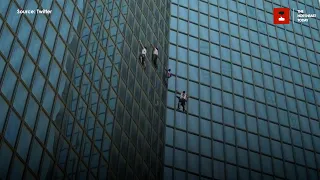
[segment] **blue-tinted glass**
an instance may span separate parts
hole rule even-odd
[[[226,173],[222,173],[220,172],[225,172],[224,167],[224,163],[219,161],[214,161],[213,164],[214,162],[213,166],[214,168],[213,172],[214,170],[214,178],[217,179],[225,179],[224,174]]]
[[[50,86],[48,84],[47,86],[44,94],[44,98],[42,104],[46,111],[50,114],[52,109],[54,97],[54,93]]]
[[[20,156],[24,160],[26,160],[28,151],[29,150],[30,142],[32,137],[31,133],[27,130],[25,126],[22,126],[20,135],[19,142],[17,147],[17,151]]]
[[[175,123],[176,127],[180,128],[181,129],[186,130],[186,125],[187,127],[186,122],[186,115],[180,112],[177,112],[176,114]]]
[[[51,55],[47,49],[48,48],[44,47],[41,49],[41,53],[39,61],[39,66],[42,71],[46,74],[47,74],[50,62]]]
[[[231,72],[232,72],[231,68],[231,64],[224,61],[222,61],[222,67],[221,65],[222,69],[222,72],[224,75],[231,76]]]
[[[26,98],[27,100],[28,93],[25,87],[20,82],[17,88],[16,93],[16,95],[15,96],[13,105],[15,109],[16,109],[21,116],[23,115],[23,111],[25,106]]]
[[[18,117],[15,112],[11,111],[9,116],[8,118],[8,122],[5,133],[4,137],[5,137],[10,144],[14,147],[16,142],[19,129],[21,122],[18,118]]]
[[[253,86],[249,84],[245,83],[244,84],[244,92],[245,96],[250,98],[254,99],[254,93]]]
[[[221,143],[217,141],[213,141],[213,155],[216,159],[217,158],[221,160],[224,160],[224,145]]]
[[[312,150],[313,149],[312,140],[312,139],[311,135],[304,133],[302,133],[302,137],[304,145],[305,148],[308,149]]]
[[[258,152],[259,150],[259,143],[258,136],[254,134],[248,133],[248,141],[249,149],[253,150]]]
[[[172,93],[168,93],[167,100],[167,104],[168,106],[173,108],[174,106],[175,108],[175,101],[174,103],[175,97],[176,96]]]
[[[212,153],[211,146],[211,140],[206,138],[202,138],[202,136],[200,140],[201,148],[201,154],[206,156],[211,157],[211,151]]]
[[[198,134],[199,134],[199,119],[197,117],[193,116],[188,116],[188,131]]]
[[[273,161],[274,171],[275,175],[282,177],[284,177],[284,176],[283,161],[275,159],[273,159]]]
[[[291,145],[283,144],[282,144],[284,156],[285,159],[289,161],[293,161],[293,153]]]
[[[244,148],[247,148],[247,143],[246,132],[240,130],[236,130],[236,133],[237,145]]]
[[[201,99],[206,101],[210,101],[210,87],[202,85],[200,85],[200,97]],[[196,86],[197,88],[199,87],[197,86]]]
[[[245,54],[241,54],[241,56],[242,60],[241,58],[243,66],[251,69],[251,57]]]
[[[61,66],[64,54],[66,47],[65,49],[65,45],[61,39],[62,38],[58,38],[56,43],[55,54],[56,59]]]
[[[281,146],[280,142],[272,140],[271,141],[271,147],[273,156],[280,158],[282,158],[282,153]]]
[[[31,169],[35,172],[38,172],[39,167],[40,163],[40,161],[43,149],[42,148],[38,142],[37,140],[34,140],[32,144],[30,155],[30,156],[28,164]]]
[[[250,161],[250,167],[256,170],[260,171],[260,159],[259,154],[253,152],[249,152],[250,158],[249,157]]]
[[[265,102],[264,89],[257,87],[255,87],[255,94],[256,100],[263,102]]]
[[[30,54],[33,58],[34,59],[36,60],[38,57],[39,52],[41,44],[41,43],[40,39],[35,32],[33,32],[32,35],[30,42],[31,45],[29,45],[29,49],[28,50]]]
[[[15,156],[13,163],[13,167],[10,169],[12,169],[11,172],[10,179],[22,179],[22,177],[24,169],[24,164],[16,157]]]
[[[278,125],[271,123],[269,123],[269,127],[270,137],[275,139],[280,140],[279,127]]]
[[[296,163],[303,165],[305,165],[305,161],[303,151],[302,149],[295,147],[293,147],[294,151],[294,156]]]
[[[199,156],[194,154],[188,153],[188,170],[194,173],[199,173]]]
[[[14,44],[12,52],[12,55],[10,59],[10,63],[16,72],[19,72],[20,70],[20,68],[22,64],[22,60],[24,55],[24,51],[21,46],[19,42],[18,44],[17,40]]]
[[[271,91],[267,90],[266,93],[266,99],[268,104],[276,106],[276,100],[275,93]]]
[[[200,23],[199,21],[199,24],[208,28],[208,15],[200,14],[199,19]]]
[[[290,129],[282,126],[280,126],[281,137],[282,141],[287,143],[291,144],[291,142]]]
[[[257,116],[264,119],[267,119],[266,105],[265,105],[261,103],[256,103],[257,111]]]
[[[182,48],[178,47],[178,56],[177,54],[178,57],[177,58],[182,61],[185,62],[187,62],[187,50],[184,48]]]
[[[237,117],[235,120],[236,127],[240,128],[241,129],[247,129],[246,126],[245,119],[245,115],[241,113],[237,113],[236,111],[235,116],[236,117]]]
[[[209,121],[202,119],[200,121],[200,133],[202,136],[211,137],[210,121]]]
[[[271,174],[273,174],[272,167],[272,161],[271,157],[266,156],[262,155],[261,160],[262,164],[262,168],[263,172]]]
[[[4,70],[6,63],[6,62],[1,56],[0,58],[0,80],[2,78],[2,74]]]
[[[66,13],[70,20],[71,20],[71,17],[69,16],[72,16],[73,9],[74,7],[74,3],[73,5],[72,1],[67,1],[66,4],[66,8],[65,6]],[[63,8],[64,1],[60,0],[58,2]]]
[[[211,55],[215,57],[220,58],[220,50],[219,46],[218,46],[214,44],[210,44]],[[213,70],[213,63],[211,63],[211,67]],[[216,62],[215,65],[217,65]]]
[[[184,151],[179,150],[175,149],[174,163],[175,167],[181,168],[182,169],[186,169],[186,152]]]
[[[229,108],[233,108],[233,98],[232,94],[225,92],[222,93],[223,100],[223,104],[224,106]]]
[[[52,61],[51,68],[50,66],[49,80],[51,84],[52,84],[55,89],[57,85],[60,72],[60,69],[55,61]]]
[[[7,57],[8,57],[11,45],[13,41],[13,37],[14,38],[12,34],[9,30],[8,27],[4,26],[4,27],[0,36],[0,50],[6,58]]]
[[[9,149],[9,148],[2,140],[2,144],[0,150],[0,159],[1,157],[0,166],[0,178],[2,179],[6,179],[7,174],[10,166],[10,164],[12,153],[11,149]]]
[[[189,77],[191,80],[198,81],[199,80],[198,73],[199,69],[195,67],[191,66],[189,66]]]
[[[265,75],[264,76],[265,87],[269,89],[274,90],[274,87],[273,78],[269,76]]]
[[[297,113],[297,105],[295,99],[288,97],[285,99],[287,100],[288,108],[289,111]]]
[[[40,101],[41,96],[43,91],[45,81],[43,77],[39,71],[37,71],[35,75],[35,80],[34,78],[32,92],[39,101]]]
[[[249,42],[241,40],[241,48],[242,52],[250,54],[250,49]]]
[[[189,34],[197,37],[199,36],[198,33],[199,33],[198,28],[198,26],[192,23],[189,23]]]
[[[248,114],[253,115],[255,116],[256,114],[255,108],[255,104],[254,101],[253,101],[246,99],[245,100],[245,106]]]
[[[17,10],[18,8],[15,3],[11,3],[10,10],[8,12],[6,19],[10,27],[15,31],[16,31],[20,16],[21,15],[17,15]]]
[[[235,145],[235,132],[234,128],[229,128],[231,127],[223,126],[225,127],[224,130],[225,141],[227,142]]]
[[[189,58],[189,63],[193,65],[198,66],[199,63],[198,60],[199,62],[198,57],[198,53],[197,53],[193,51],[189,51],[189,56],[188,60]]]
[[[201,54],[202,53],[209,54],[210,50],[210,48],[209,50],[210,46],[208,42],[206,41],[200,40],[200,46],[199,46]]]
[[[305,152],[306,165],[313,168],[316,168],[315,156],[313,152],[309,151],[305,150],[307,151],[303,151]]]
[[[181,149],[186,149],[186,138],[187,140],[186,136],[186,133],[182,131],[176,130],[175,131],[175,143],[176,147],[183,148]]]
[[[58,7],[56,3],[54,3],[54,5],[52,7],[52,14],[50,15],[50,19],[54,26],[57,27],[58,27],[61,16],[61,11],[59,7]]]
[[[187,40],[187,35],[179,33],[178,34],[178,45],[186,47],[187,46],[187,42],[188,38]],[[191,46],[195,48],[193,49],[196,50],[199,48],[195,47],[198,45],[198,41],[197,43],[196,39],[192,38],[194,39],[190,39],[190,41],[193,41],[192,44],[195,43],[195,45]]]
[[[0,95],[0,107],[1,111],[0,116],[0,132],[2,132],[3,126],[4,126],[6,117],[9,107],[8,105],[2,97]]]
[[[185,19],[188,17],[188,10],[185,8],[180,6],[179,9],[179,17],[181,17]],[[188,6],[187,3],[187,1],[185,5],[187,7]]]
[[[192,152],[199,153],[199,136],[197,136],[192,134],[188,134],[188,150]]]
[[[204,157],[201,157],[201,174],[202,174],[208,177],[212,177],[212,160]]]
[[[22,80],[26,83],[28,87],[31,85],[32,78],[33,76],[32,77],[35,67],[35,66],[29,57],[30,56],[27,56],[24,61],[22,69],[21,76]]]
[[[172,166],[173,153],[173,149],[169,147],[166,146],[165,149],[165,164],[168,165]]]
[[[231,48],[235,49],[239,51],[240,50],[239,39],[237,38],[231,37],[230,42],[231,40]]]
[[[13,94],[15,86],[17,79],[16,75],[15,75],[11,69],[12,68],[7,68],[7,70],[4,76],[4,78],[2,84],[1,92],[5,95],[8,100],[11,100],[11,98]]]
[[[41,111],[38,122],[37,127],[37,129],[36,134],[39,139],[44,143],[46,135],[48,131],[47,131],[49,120],[47,116]]]
[[[239,36],[239,27],[235,25],[231,24],[229,24],[230,26],[229,30],[230,28],[230,34],[235,36],[238,37],[239,37],[238,39],[237,37],[238,40],[236,41],[239,41],[240,38]],[[238,50],[240,50],[239,47]],[[231,42],[232,44],[232,41]],[[239,45],[239,42],[238,43]]]
[[[203,70],[204,69],[200,69],[200,82],[206,84],[206,85],[210,85],[210,75],[209,71]]]
[[[165,138],[166,144],[170,145],[173,145],[173,129],[171,128],[166,127],[166,140]]]
[[[219,140],[223,141],[223,126],[217,123],[213,123],[212,126],[212,131],[213,135],[212,133],[213,138]]]
[[[286,176],[290,179],[297,179],[295,171],[295,166],[291,163],[287,162],[286,161],[284,166],[286,170]]]
[[[45,41],[51,51],[53,48],[53,47],[57,33],[56,32],[53,28],[51,24],[50,23],[47,29]]]
[[[26,111],[25,120],[25,121],[29,126],[32,130],[34,128],[35,122],[37,115],[37,111],[38,113],[39,106],[36,101],[35,101],[33,97],[30,97],[29,100]]]
[[[209,57],[204,55],[200,54],[200,66],[203,68],[207,69],[211,66],[209,66],[210,60],[209,62]]]

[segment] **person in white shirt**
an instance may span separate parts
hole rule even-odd
[[[185,91],[184,90],[181,94],[180,92],[180,96],[176,96],[179,98],[178,107],[179,111],[180,109],[180,103],[183,108],[183,111],[186,112],[185,108],[185,104],[187,101],[187,95]]]
[[[158,52],[158,48],[156,47],[152,44],[151,44],[153,48],[152,60],[153,60],[154,66],[157,70],[157,64]]]
[[[146,60],[147,49],[142,43],[140,39],[139,42],[142,48],[141,54],[140,54],[139,58],[143,68],[145,69],[146,68],[146,64],[145,60]]]

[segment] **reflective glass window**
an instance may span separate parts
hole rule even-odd
[[[0,45],[0,50],[6,58],[7,57],[8,57],[11,45],[13,41],[13,37],[14,38],[12,34],[9,30],[7,26],[4,26],[2,32],[0,36],[0,42],[3,42]]]

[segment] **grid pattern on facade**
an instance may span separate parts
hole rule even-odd
[[[164,179],[232,179],[318,179],[320,175],[318,171],[320,167],[320,127],[319,123],[320,111],[320,36],[319,32],[320,24],[319,16],[315,19],[309,19],[309,23],[302,24],[298,23],[286,25],[273,25],[273,8],[280,7],[287,7],[304,10],[309,13],[320,14],[319,4],[317,0],[294,1],[282,0],[240,0],[236,1],[204,0],[195,1],[191,0],[173,0],[171,6],[169,60],[168,65],[176,76],[170,78],[167,98],[165,164]],[[186,90],[189,96],[186,114],[176,110],[177,106],[176,90],[181,91]]]
[[[163,52],[160,58],[162,68],[167,63],[168,25],[169,13],[166,8],[171,6],[168,0],[151,1],[99,0],[28,0],[24,1],[12,0],[0,2],[0,141],[0,179],[45,179],[51,177],[55,179],[110,179],[132,177],[139,179],[158,179],[162,177],[163,169],[164,125],[166,90],[162,82],[161,71],[154,73],[154,69],[150,66],[145,74],[137,63],[138,49],[137,37],[148,42],[143,37],[153,37],[148,41],[158,45]],[[33,10],[38,9],[52,9],[52,15],[17,15],[17,9]]]

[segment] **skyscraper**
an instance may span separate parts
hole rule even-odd
[[[0,147],[0,179],[85,179],[162,179],[165,120],[166,88],[163,82],[163,67],[167,67],[170,6],[169,0],[25,0],[5,0],[0,2]],[[148,49],[148,59],[151,59],[151,43],[159,49],[158,70],[153,67],[151,61],[147,59],[147,69],[143,70],[138,60],[141,49],[138,42],[139,38]],[[43,10],[49,14],[40,14],[36,9]]]
[[[172,0],[171,9],[170,30],[169,61],[168,65],[176,76],[169,79],[167,104],[165,162],[164,179],[245,179],[310,179],[315,180],[320,178],[320,130],[319,126],[320,112],[320,37],[319,33],[320,23],[319,17],[311,19],[306,23],[291,22],[287,25],[273,25],[273,8],[282,7],[288,7],[295,10],[303,10],[307,13],[320,15],[320,9],[318,0],[201,0]],[[185,90],[189,96],[187,104],[187,114],[177,110],[176,90],[181,91]]]

